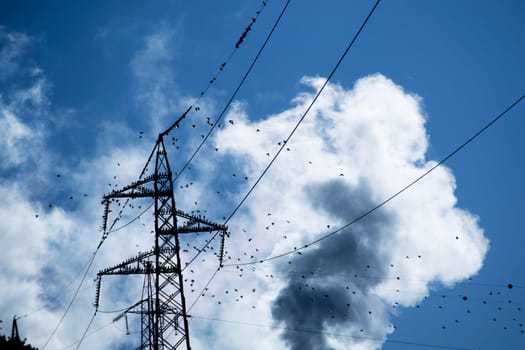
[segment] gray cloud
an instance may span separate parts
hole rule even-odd
[[[275,320],[284,324],[285,328],[282,336],[292,350],[307,349],[325,349],[329,348],[324,335],[315,331],[322,331],[330,327],[341,325],[349,325],[366,331],[368,336],[375,331],[371,316],[383,311],[375,309],[380,305],[371,291],[378,283],[378,279],[356,278],[349,277],[369,274],[372,269],[376,277],[386,276],[384,258],[377,246],[393,220],[385,211],[375,213],[329,239],[322,241],[319,246],[296,257],[293,262],[294,270],[284,266],[282,270],[289,270],[287,284],[280,292],[272,307],[272,313]],[[307,186],[308,196],[314,206],[330,215],[347,222],[355,218],[373,206],[370,189],[364,181],[353,188],[340,180],[331,180],[325,183]]]

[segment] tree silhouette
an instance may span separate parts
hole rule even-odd
[[[39,350],[29,344],[26,344],[26,339],[22,340],[20,340],[8,338],[4,335],[0,335],[0,349],[7,350]]]

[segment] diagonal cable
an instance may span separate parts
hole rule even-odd
[[[268,171],[294,134],[312,108],[327,85],[345,58],[356,41],[369,20],[375,11],[381,0],[377,0],[373,6],[350,42],[347,46],[331,71],[323,84],[316,94],[311,102],[297,123],[279,149],[251,187],[231,213],[222,225],[226,225],[237,212]],[[190,261],[186,266],[187,267],[199,256],[202,251],[208,247],[211,242],[215,239],[218,233],[216,233]],[[213,129],[210,129],[210,134],[211,132]]]
[[[259,50],[255,56],[247,70],[228,101],[219,115],[216,119],[206,135],[205,136],[200,143],[181,169],[176,175],[173,180],[175,182],[190,164],[206,142],[215,129],[216,125],[220,122],[246,80],[262,53],[286,11],[291,1],[292,0],[288,0],[282,10],[275,22],[273,26]]]
[[[292,137],[319,97],[343,61],[354,44],[369,20],[375,11],[381,0],[377,0],[358,30],[340,57],[323,84],[297,123],[270,162],[265,168],[254,183],[235,208],[225,221],[223,225],[226,225],[237,212],[261,180],[266,174],[284,148],[285,146]],[[189,266],[209,245],[214,240],[218,234],[218,232],[213,235],[213,236],[186,265],[183,270]],[[198,295],[188,311],[193,307],[202,295],[204,291],[211,283],[222,266],[219,267],[210,278],[202,292]],[[281,16],[289,2],[288,1],[281,14]],[[211,135],[212,128],[207,136]],[[225,110],[224,109],[220,117],[221,117]]]
[[[311,242],[299,248],[278,254],[261,260],[246,262],[235,264],[226,264],[222,266],[238,266],[249,265],[277,259],[297,252],[307,248],[342,231],[368,216],[394,199],[428,175],[459,152],[478,137],[520,103],[525,97],[525,95],[522,95],[504,110],[490,121],[465,141],[432,167],[426,171],[421,175],[409,183],[398,191],[375,206],[371,208],[350,222]]]
[[[344,51],[323,84],[316,94],[311,102],[297,123],[279,149],[251,187],[232,212],[224,223],[224,226],[234,216],[261,180],[266,174],[269,169],[283,150],[288,142],[292,137],[318,99],[321,94],[332,78],[361,33],[370,18],[379,4],[381,0],[377,0],[353,38]]]

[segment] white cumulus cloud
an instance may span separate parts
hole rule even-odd
[[[261,323],[281,326],[281,340],[291,349],[357,348],[362,349],[378,349],[382,343],[366,338],[385,339],[394,329],[390,321],[399,306],[414,306],[430,293],[430,283],[451,286],[476,274],[482,266],[489,245],[475,215],[456,206],[455,181],[451,170],[443,165],[407,191],[361,221],[302,251],[268,263],[269,268],[255,263],[254,268],[271,271],[276,278],[270,284],[263,273],[244,278],[262,286],[260,300],[268,300],[255,312],[239,312],[247,321],[256,316]],[[356,218],[396,192],[436,164],[425,157],[429,142],[425,127],[426,118],[421,97],[407,92],[380,73],[358,80],[350,90],[336,84],[329,85],[276,162],[254,191],[243,210],[231,223],[233,233],[228,243],[231,263],[262,259],[308,244]],[[224,157],[229,157],[254,179],[281,145],[313,97],[313,92],[304,92],[296,98],[292,107],[262,120],[250,120],[241,103],[237,104],[226,118],[235,122],[216,134],[216,145]],[[302,82],[315,90],[320,88],[324,78],[307,76]],[[222,316],[226,319],[236,305],[224,307]],[[228,341],[236,337],[247,338],[239,333],[229,333]],[[345,339],[331,334],[347,335]]]

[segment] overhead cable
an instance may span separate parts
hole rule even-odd
[[[222,119],[240,90],[259,58],[270,39],[275,30],[280,22],[289,5],[292,0],[288,0],[281,11],[274,24],[267,36],[262,45],[253,59],[250,65],[235,89],[230,98],[210,128],[208,132],[204,137],[191,156],[187,160],[184,165],[174,178],[173,181],[176,181],[185,170],[190,164],[194,158],[201,149],[215,129],[215,128]]]
[[[206,317],[194,315],[188,315],[189,318],[199,319],[204,320],[248,326],[262,328],[274,329],[305,333],[321,334],[334,337],[347,338],[363,341],[371,341],[381,343],[389,343],[405,345],[411,345],[428,348],[456,350],[473,350],[468,348],[436,344],[432,344],[398,340],[386,338],[381,338],[361,336],[357,336],[323,331],[316,329],[298,328],[286,327],[274,325],[266,325],[249,322]]]
[[[70,309],[76,298],[77,297],[79,292],[92,265],[97,253],[99,249],[98,247],[93,253],[91,258],[86,269],[76,290],[61,317],[59,321],[48,338],[45,343],[42,347],[42,350],[44,350],[56,333]]]
[[[226,219],[223,225],[226,225],[237,212],[261,180],[266,174],[284,148],[286,144],[292,137],[323,91],[347,55],[378,6],[381,0],[377,0],[362,23],[350,42],[345,49],[326,79],[324,83],[318,91],[309,105],[297,123],[272,159],[259,176],[255,182],[241,200],[231,213]],[[216,237],[218,233],[217,231],[212,237],[185,266],[186,269],[209,245]],[[289,0],[283,9],[278,19],[278,21],[283,14],[290,1]],[[197,150],[186,164],[187,166],[191,160],[198,150]],[[216,274],[215,273],[207,284],[211,283]],[[208,133],[207,137],[212,133],[213,126]],[[219,118],[221,118],[226,109],[224,109]],[[199,150],[202,145],[204,140],[198,148]],[[234,96],[233,95],[229,103],[232,101]]]
[[[285,141],[283,141],[279,149],[251,187],[232,212],[226,220],[224,224],[226,224],[236,213],[244,203],[263,177],[264,177],[269,169],[283,150],[290,139],[292,138],[296,131],[303,121],[333,76],[354,44],[370,18],[379,4],[381,0],[377,0],[358,30],[351,41],[347,46],[321,87],[315,95],[310,104],[301,117],[288,136]]]
[[[80,346],[85,338],[88,331],[92,324],[97,313],[96,311],[95,311],[92,316],[88,324],[88,325],[82,335],[82,336],[78,342],[77,346],[76,346],[75,350],[78,350]]]
[[[426,171],[421,175],[393,194],[378,204],[363,213],[350,222],[313,241],[300,247],[266,258],[255,261],[243,262],[235,264],[226,264],[223,266],[236,266],[251,265],[277,259],[288,255],[296,253],[301,250],[305,249],[322,241],[348,228],[357,222],[363,219],[385,205],[417,183],[455,155],[499,120],[503,117],[516,106],[525,98],[525,95],[522,95],[503,111],[486,124],[479,130],[432,167]]]
[[[194,103],[196,106],[217,79],[234,55],[244,41],[247,35],[262,12],[267,5],[267,1],[262,1],[260,8],[256,12],[255,16],[251,18],[251,21],[237,42],[234,48],[228,57],[220,66],[217,72],[209,81],[205,89],[201,91],[199,97]],[[114,227],[121,218],[124,210],[129,203],[130,199],[128,198],[123,205],[119,213],[113,222],[107,234],[118,231],[126,227],[138,219],[142,213],[136,216],[125,224],[115,228]],[[189,113],[193,106],[191,104],[183,115],[177,119],[178,120],[161,133],[162,136],[167,136],[171,131],[173,129],[178,126],[179,122]],[[176,177],[172,180],[175,181],[186,168],[205,142],[205,139],[194,153],[189,161],[185,165],[176,175]],[[139,180],[144,175],[152,158],[154,150],[153,149],[139,177]],[[148,209],[155,203],[152,203],[146,208]],[[198,105],[194,109],[199,110]]]

